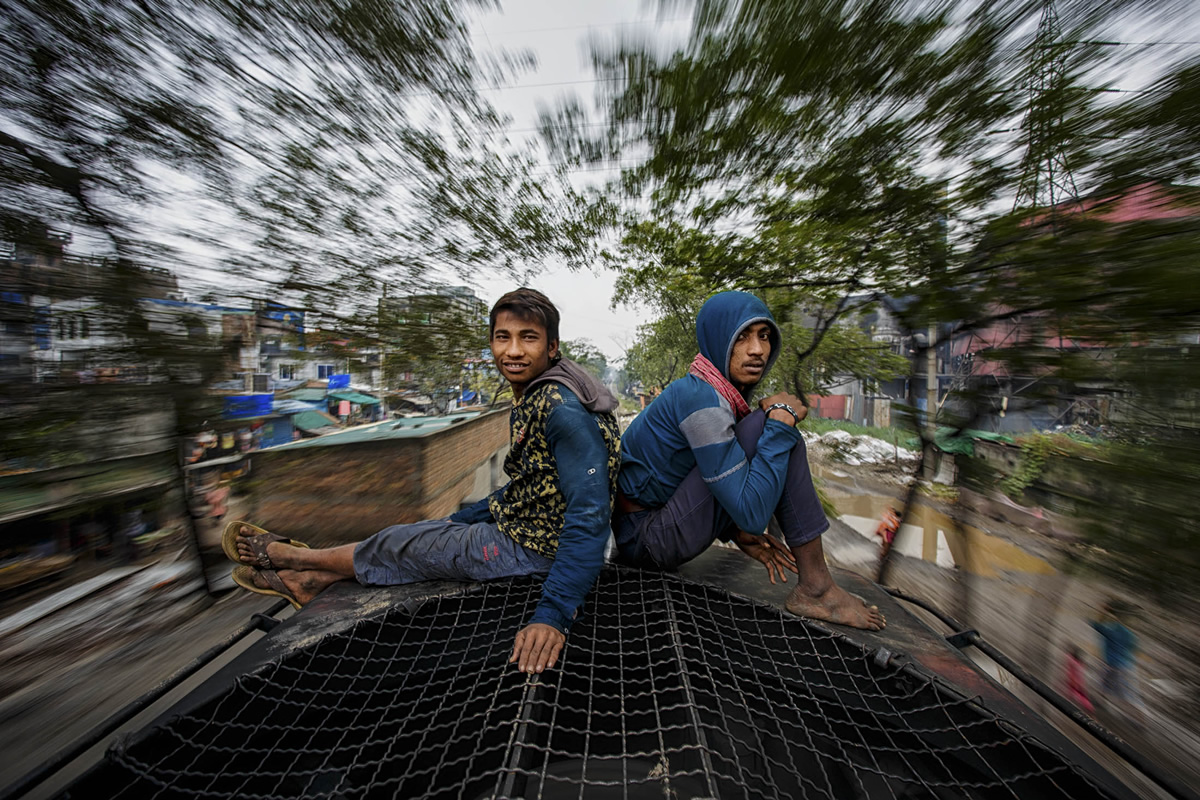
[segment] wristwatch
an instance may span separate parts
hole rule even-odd
[[[776,409],[781,409],[785,410],[793,416],[796,427],[801,423],[801,418],[794,408],[788,404],[780,402],[770,405],[766,410],[767,414]]]

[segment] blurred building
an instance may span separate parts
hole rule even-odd
[[[1200,331],[1164,324],[1161,338],[1116,347],[1106,343],[1065,335],[1047,314],[1034,312],[1004,318],[990,325],[956,335],[949,343],[950,388],[977,398],[969,412],[977,419],[971,426],[991,431],[1015,433],[1061,427],[1093,432],[1110,422],[1199,426],[1200,419],[1190,398],[1146,397],[1139,387],[1120,381],[1118,366],[1124,360],[1155,357],[1170,358],[1172,353],[1200,343]],[[1135,222],[1171,222],[1200,218],[1200,200],[1194,188],[1147,182],[1115,195],[1098,195],[1070,200],[1057,207],[1058,214],[1081,215],[1113,227]],[[1046,370],[1016,368],[1002,358],[989,358],[989,353],[1018,350],[1028,353],[1076,354],[1090,365],[1087,376],[1068,381]],[[1050,218],[1047,214],[1030,215],[1030,225],[1035,228]]]
[[[480,390],[488,375],[491,360],[486,347],[488,306],[466,286],[434,286],[428,291],[381,298],[378,307],[379,365],[382,388],[399,397],[404,395],[428,397],[431,410],[443,412],[466,396],[465,392],[475,391],[472,402],[483,394]]]
[[[1137,387],[1120,382],[1117,366],[1130,358],[1170,358],[1172,353],[1200,344],[1200,331],[1165,326],[1160,339],[1115,347],[1062,334],[1045,314],[1030,313],[1003,319],[987,326],[955,334],[955,320],[936,325],[935,379],[937,404],[947,403],[958,418],[968,420],[969,428],[1000,433],[1018,433],[1062,427],[1094,432],[1110,422],[1199,426],[1200,417],[1189,398],[1146,397]],[[834,376],[824,394],[810,396],[812,415],[886,428],[901,405],[923,412],[928,403],[927,372],[931,362],[924,356],[929,330],[907,330],[900,318],[912,300],[886,296],[856,315],[845,316],[835,324],[858,326],[876,343],[910,360],[909,375],[887,381],[863,381],[851,375]],[[1062,205],[1061,213],[1084,214],[1113,226],[1134,222],[1200,219],[1200,203],[1193,188],[1147,183],[1117,195],[1072,199]],[[1001,358],[988,356],[1014,350],[1079,354],[1092,366],[1091,375],[1067,383],[1044,370],[1017,369]],[[849,298],[852,306],[868,302],[870,294]],[[1031,214],[1031,225],[1041,222],[1041,216]],[[815,322],[801,314],[800,321]]]

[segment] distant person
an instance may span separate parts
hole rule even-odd
[[[1064,684],[1068,698],[1090,715],[1094,714],[1095,710],[1087,689],[1086,668],[1082,650],[1077,646],[1072,645],[1068,648],[1065,666]]]
[[[735,542],[740,549],[766,566],[772,584],[791,570],[800,578],[785,602],[787,610],[797,615],[869,630],[881,630],[886,624],[880,611],[836,585],[825,562],[821,536],[829,526],[811,479],[804,443],[797,427],[808,411],[798,397],[782,392],[763,400],[752,413],[748,402],[752,391],[766,376],[780,353],[782,334],[765,304],[752,294],[725,291],[708,299],[697,316],[696,331],[700,352],[689,367],[689,374],[673,382],[632,421],[622,438],[622,461],[613,527],[620,559],[635,565],[670,570],[692,560],[718,539]],[[777,520],[784,542],[765,532],[773,515]]]
[[[1110,599],[1101,606],[1099,618],[1090,623],[1100,636],[1104,663],[1101,687],[1106,701],[1115,700],[1126,705],[1130,711],[1140,715],[1142,703],[1136,682],[1136,666],[1138,650],[1138,638],[1120,619],[1117,601]]]
[[[510,483],[473,505],[442,519],[389,527],[358,543],[325,549],[308,549],[302,544],[242,522],[229,523],[222,541],[226,554],[242,565],[234,569],[234,581],[252,591],[286,597],[298,608],[336,581],[352,579],[369,586],[398,585],[433,579],[479,581],[526,575],[545,575],[541,598],[526,626],[516,636],[510,661],[531,674],[554,666],[564,646],[565,636],[603,566],[619,457],[619,429],[614,415],[617,399],[579,366],[559,356],[559,312],[540,292],[523,288],[502,296],[490,312],[490,346],[497,369],[511,386],[514,400],[510,418],[510,450],[503,466]]]
[[[883,512],[880,523],[877,527],[875,535],[881,538],[880,559],[886,558],[893,544],[902,520],[891,506],[886,506]]]

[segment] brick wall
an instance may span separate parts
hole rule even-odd
[[[380,441],[264,451],[253,456],[253,474],[248,482],[247,520],[302,540],[312,546],[326,546],[357,541],[389,525],[442,517],[458,509],[477,489],[477,474],[489,470],[508,445],[508,412],[505,408],[417,437]]]

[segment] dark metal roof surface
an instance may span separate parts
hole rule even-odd
[[[732,552],[711,551],[678,575],[606,568],[557,668],[531,680],[507,663],[515,634],[539,598],[540,580],[522,579],[478,585],[432,583],[375,590],[338,583],[141,733],[112,748],[101,765],[67,789],[63,797],[234,797],[247,798],[496,797],[1042,798],[1129,797],[1118,783],[870,582],[842,574],[853,590],[884,608],[890,623],[886,634],[867,634],[799,620],[777,609],[788,587],[766,584],[760,565]]]

